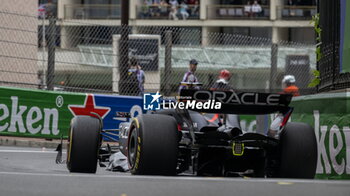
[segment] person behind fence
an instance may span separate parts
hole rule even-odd
[[[177,0],[170,0],[169,3],[171,5],[169,15],[169,19],[171,19],[178,20],[177,13],[177,9],[178,5],[179,5]]]
[[[258,16],[261,14],[262,10],[261,6],[258,4],[258,1],[254,1],[254,2],[251,8],[252,10],[252,12],[253,16],[257,17]]]
[[[188,5],[183,1],[180,5],[180,10],[179,10],[183,20],[186,20],[189,16],[189,14],[187,10],[188,10]]]
[[[136,95],[142,96],[144,92],[145,75],[143,69],[142,71],[140,64],[139,66],[137,59],[133,58],[132,58],[130,60],[130,66],[128,70],[128,75],[127,80],[129,92],[129,95]]]
[[[48,18],[52,17],[56,18],[54,17],[57,17],[57,4],[52,1],[53,0],[48,0],[48,2],[45,6],[46,15]]]
[[[147,18],[151,16],[150,9],[150,5],[151,5],[148,0],[144,0],[143,4],[141,6],[141,10],[140,14],[141,18]]]
[[[160,5],[160,15],[163,17],[168,15],[168,6],[169,6],[167,2],[165,0],[161,0]]]
[[[199,2],[200,1],[196,0],[194,4],[193,6],[192,4],[191,15],[190,13],[191,16],[198,17],[199,15],[199,11],[200,5],[199,7]]]
[[[247,5],[244,6],[244,12],[246,16],[250,17],[252,14],[252,6],[250,1],[247,1]]]
[[[282,94],[291,94],[294,96],[299,96],[299,89],[295,84],[296,80],[294,76],[292,75],[285,75],[283,79],[282,80],[282,86],[283,90]],[[272,121],[268,130],[267,135],[271,137],[275,137],[279,135],[277,134],[280,129],[280,126],[284,118],[284,116],[282,113],[278,113],[275,117],[273,121]]]
[[[238,115],[232,114],[223,114],[218,113],[214,114],[209,114],[205,116],[212,116],[208,120],[209,122],[216,123],[219,125],[218,131],[223,132],[225,132],[231,138],[232,138],[241,132],[239,126],[239,119]],[[229,81],[231,77],[231,73],[228,70],[224,69],[219,72],[218,80],[211,86],[210,90],[215,91],[229,91],[233,92],[234,91],[233,87],[229,85]]]
[[[194,75],[197,68],[198,63],[197,60],[193,59],[189,61],[189,69],[184,75],[180,85],[179,90],[180,92],[183,89],[187,89],[192,88],[199,89],[199,86],[196,86],[192,87],[189,85],[183,84],[185,83],[189,84],[194,83],[198,83],[198,80],[196,76]]]
[[[151,7],[151,13],[152,17],[160,17],[161,12],[160,1],[161,0],[153,0],[153,3]]]
[[[282,83],[283,93],[286,94],[292,94],[293,96],[297,96],[301,95],[299,93],[299,89],[295,84],[296,80],[294,76],[292,75],[287,75],[283,77]]]
[[[216,91],[214,90],[225,91],[233,91],[233,86],[232,88],[229,84],[229,81],[231,77],[231,73],[228,70],[224,69],[222,70],[221,70],[219,74],[218,79],[212,86],[210,89],[211,90]]]

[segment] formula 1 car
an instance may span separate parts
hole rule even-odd
[[[184,173],[189,173],[200,176],[228,176],[247,175],[257,177],[308,178],[314,178],[317,161],[317,146],[315,134],[312,127],[303,123],[287,122],[293,110],[289,105],[292,95],[244,92],[240,93],[220,91],[194,90],[181,90],[180,101],[190,109],[179,108],[158,110],[151,114],[143,114],[134,119],[129,123],[120,124],[120,149],[127,157],[131,173],[138,175],[174,175]],[[97,160],[101,159],[99,147],[101,143],[101,124],[99,120],[87,116],[73,118],[67,157],[67,164],[70,172],[96,172]],[[278,130],[273,134],[265,134],[246,132],[239,127],[239,118],[237,114],[246,114],[257,115],[279,113],[282,117],[278,123]],[[216,120],[206,118],[208,113],[216,114]],[[78,135],[82,136],[79,130],[83,130],[86,141],[82,142]],[[78,145],[82,150],[75,150]],[[203,107],[207,103],[207,108]]]

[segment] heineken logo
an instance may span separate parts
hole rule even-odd
[[[19,104],[19,98],[16,96],[11,96],[11,105],[10,109],[6,104],[0,103],[0,132],[6,131],[10,132],[15,133],[15,132],[24,133],[28,132],[32,134],[36,134],[40,133],[46,135],[58,135],[60,131],[58,128],[59,111],[55,108],[43,108],[39,107],[39,102],[33,104],[38,104],[31,107],[29,107],[26,105]]]
[[[332,170],[338,175],[346,174],[350,174],[350,126],[343,126],[341,127],[335,124],[331,126],[325,125],[320,124],[320,114],[318,110],[313,111],[314,121],[314,126],[317,140],[318,144],[318,158],[316,174],[331,174]]]
[[[94,94],[89,94],[85,97],[84,104],[80,105],[70,105],[65,109],[66,106],[65,101],[62,95],[55,96],[50,98],[46,96],[46,101],[17,96],[11,96],[10,99],[4,99],[0,103],[0,132],[4,132],[20,134],[25,134],[36,135],[40,134],[45,135],[61,135],[59,125],[62,128],[60,120],[60,110],[62,119],[70,118],[64,111],[68,109],[73,116],[84,115],[95,116],[94,114],[99,115],[103,120],[110,111],[110,107],[96,106]]]

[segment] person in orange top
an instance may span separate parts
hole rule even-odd
[[[282,81],[283,93],[286,94],[292,94],[294,96],[300,96],[299,89],[295,84],[296,81],[294,76],[292,75],[288,75],[284,76],[284,77]]]
[[[294,76],[292,75],[285,75],[282,81],[282,84],[283,92],[280,93],[283,94],[291,94],[294,96],[300,96],[299,92],[299,88],[295,85],[296,80]],[[279,113],[276,117],[272,122],[269,129],[268,130],[267,135],[271,137],[276,137],[278,132],[280,128],[280,126],[283,120],[284,116],[282,113]]]

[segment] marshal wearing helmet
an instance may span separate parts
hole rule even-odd
[[[300,95],[299,90],[299,89],[295,84],[296,80],[294,76],[292,75],[287,75],[283,77],[282,83],[283,93],[286,94],[292,94],[294,96],[298,96]]]
[[[231,73],[228,70],[224,69],[222,70],[221,70],[219,74],[218,79],[212,86],[210,89],[211,90],[216,90],[227,91],[231,91],[234,89],[229,85],[229,81],[231,77]]]

